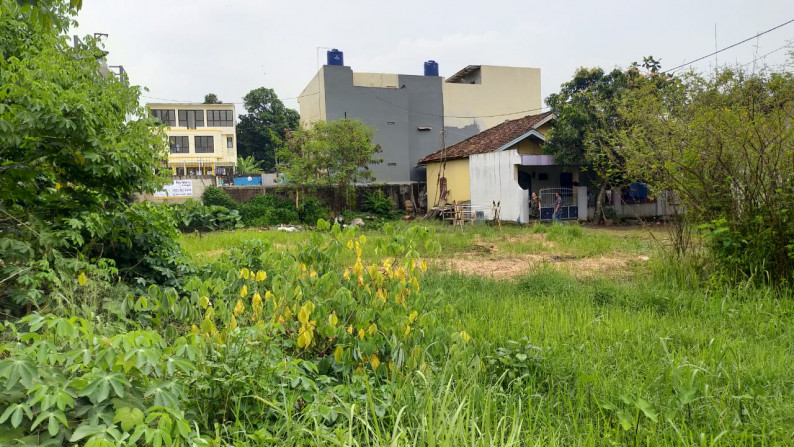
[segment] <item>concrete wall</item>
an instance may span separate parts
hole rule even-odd
[[[445,168],[442,163],[429,163],[427,166],[427,200],[430,207],[434,206],[438,197],[438,179],[443,168],[443,174],[447,179],[447,188],[449,191],[447,202],[451,203],[452,201],[463,202],[471,199],[470,175],[469,166],[469,158],[462,159],[448,160]]]
[[[487,219],[493,218],[491,208],[493,201],[501,202],[501,220],[519,220],[524,223],[528,222],[528,191],[521,189],[517,180],[518,166],[521,162],[521,157],[515,149],[498,152],[473,155],[469,159],[471,190],[471,202],[473,211],[483,211]]]
[[[423,199],[426,195],[425,183],[410,183],[412,184],[370,185],[361,185],[356,187],[356,208],[361,210],[368,194],[375,190],[382,190],[394,201],[398,209],[404,209],[405,200],[412,200],[420,210],[426,210],[426,203]],[[259,195],[274,194],[282,198],[294,200],[295,190],[291,188],[270,186],[220,186],[223,190],[227,192],[238,202],[246,202]],[[335,196],[334,188],[322,188],[309,195],[325,203],[329,203]]]
[[[324,80],[324,71],[320,69],[317,73],[301,93],[298,98],[301,124],[306,127],[313,122],[318,121],[324,121],[326,118],[325,101]]]
[[[474,73],[462,82],[475,82],[475,84],[443,82],[443,97],[446,135],[445,142],[448,146],[509,120],[533,114],[541,113],[541,89],[539,68],[527,68],[492,66],[482,65],[478,73]]]
[[[306,88],[299,99],[302,121],[305,124],[317,119],[332,120],[346,118],[360,120],[375,130],[374,142],[382,147],[382,163],[371,166],[377,182],[392,183],[403,183],[425,180],[424,167],[416,166],[419,158],[441,149],[441,132],[443,125],[442,78],[436,77],[364,73],[355,75],[348,66],[324,66]],[[429,130],[419,130],[420,126]]]

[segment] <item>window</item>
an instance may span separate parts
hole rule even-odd
[[[195,136],[195,153],[214,153],[214,145],[213,136]]]
[[[189,153],[189,136],[170,136],[169,139],[169,144],[171,153]]]
[[[194,129],[198,127],[204,127],[204,110],[178,110],[179,126],[186,127],[190,129]]]
[[[234,120],[233,111],[229,110],[207,110],[207,125],[213,127],[234,127]]]
[[[232,147],[233,149],[233,137],[227,137],[227,148],[231,149]]]
[[[172,127],[176,125],[176,119],[174,110],[164,109],[153,109],[150,111],[153,118],[157,119],[166,125]]]

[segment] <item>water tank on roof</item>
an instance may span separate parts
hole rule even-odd
[[[343,56],[343,52],[337,49],[332,49],[327,52],[327,65],[342,66],[344,65]]]
[[[430,60],[424,63],[424,75],[427,76],[439,76],[438,63],[432,60]]]

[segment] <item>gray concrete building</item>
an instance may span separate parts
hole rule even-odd
[[[301,121],[305,125],[318,120],[327,121],[346,118],[359,120],[374,128],[375,134],[374,141],[381,146],[383,162],[372,166],[376,181],[387,183],[404,183],[425,181],[424,167],[417,164],[419,159],[441,148],[441,132],[444,123],[443,114],[442,78],[437,76],[355,73],[347,66],[326,65],[322,67],[298,99],[300,107]]]
[[[375,142],[381,146],[383,163],[372,166],[376,181],[386,183],[426,182],[425,167],[417,164],[421,158],[507,120],[539,113],[541,105],[540,94],[540,69],[475,65],[468,66],[446,80],[438,75],[438,65],[432,61],[425,63],[425,75],[413,75],[378,73],[358,73],[343,64],[342,53],[337,50],[328,51],[328,64],[321,68],[298,97],[302,126],[317,121],[327,121],[345,118],[359,120],[375,129]]]

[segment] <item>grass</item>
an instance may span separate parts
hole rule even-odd
[[[469,257],[483,246],[491,248],[490,257],[510,258],[528,253],[568,253],[573,259],[649,256],[651,263],[627,265],[630,272],[580,278],[545,262],[509,280],[437,271],[427,275],[422,290],[444,293],[449,316],[470,334],[479,356],[464,359],[452,353],[435,371],[420,371],[400,382],[385,415],[376,416],[373,402],[356,410],[355,424],[337,431],[337,438],[320,438],[319,432],[304,426],[301,430],[312,443],[341,445],[778,445],[794,443],[794,331],[794,298],[788,292],[753,286],[681,286],[677,266],[663,261],[646,230],[605,230],[569,226],[497,228],[477,225],[455,231],[450,227],[435,226],[445,257]],[[249,238],[266,238],[288,250],[307,238],[306,233],[246,231],[183,236],[183,245],[197,262],[205,262]],[[369,240],[383,236],[375,232],[367,232]],[[365,251],[375,246],[368,241]]]

